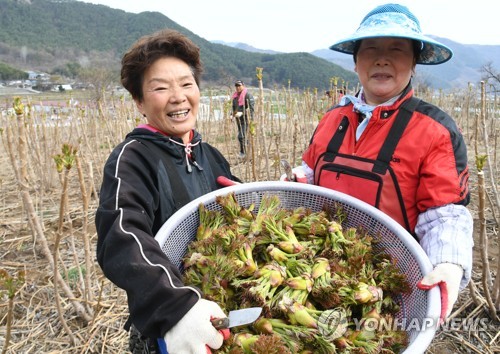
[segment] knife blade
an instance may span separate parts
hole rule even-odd
[[[289,182],[295,182],[296,180],[295,176],[293,173],[292,168],[289,162],[285,159],[281,159],[281,164],[284,169],[285,173]]]
[[[228,317],[222,318],[216,318],[211,320],[214,327],[219,330],[252,323],[259,317],[262,311],[262,307],[253,307],[249,308],[231,311],[229,312]]]

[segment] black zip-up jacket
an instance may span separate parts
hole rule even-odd
[[[195,131],[191,143],[198,145],[193,146],[190,160],[191,172],[188,172],[185,148],[172,142],[169,137],[141,128],[135,128],[111,153],[105,165],[102,185],[100,191],[100,202],[96,214],[96,225],[98,237],[97,252],[97,260],[107,278],[127,293],[130,321],[145,336],[152,338],[162,337],[183,317],[202,295],[196,288],[184,286],[181,280],[181,274],[162,251],[154,236],[164,223],[178,208],[175,204],[175,198],[179,192],[171,188],[179,182],[170,183],[172,178],[180,178],[188,194],[189,201],[219,188],[215,179],[220,175],[235,180],[239,180],[231,174],[228,162],[217,149],[201,141],[201,135]],[[162,159],[171,158],[178,173],[169,172]],[[165,156],[160,157],[156,149],[147,147],[153,142],[164,151]],[[216,161],[215,166],[210,165],[210,161]],[[182,143],[180,139],[175,140]]]

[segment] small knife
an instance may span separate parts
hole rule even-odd
[[[262,307],[253,307],[249,308],[231,311],[229,312],[228,317],[222,318],[216,318],[211,320],[214,327],[219,330],[233,327],[238,326],[249,324],[255,321],[260,315],[262,311]]]
[[[249,308],[231,311],[229,312],[228,317],[211,319],[213,326],[218,330],[220,330],[252,323],[259,317],[262,311],[262,307],[253,307]],[[167,345],[164,338],[158,338],[157,341],[159,352],[161,354],[168,354]],[[211,352],[207,345],[207,353]]]
[[[284,169],[285,173],[289,182],[295,182],[296,180],[295,175],[293,174],[291,166],[289,162],[285,159],[281,159],[281,164]]]

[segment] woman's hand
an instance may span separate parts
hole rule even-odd
[[[167,350],[169,354],[205,354],[211,352],[209,348],[218,349],[222,346],[223,340],[228,338],[229,330],[219,331],[213,326],[210,320],[213,318],[222,318],[227,316],[217,303],[203,299],[200,299],[184,316],[179,322],[166,333],[164,338],[166,343]]]
[[[440,319],[442,323],[451,313],[451,311],[458,297],[459,289],[463,274],[463,270],[461,266],[450,263],[440,263],[416,285],[418,288],[424,290],[428,290],[438,285],[440,287],[441,295],[441,312]]]

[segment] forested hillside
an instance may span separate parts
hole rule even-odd
[[[169,28],[183,32],[199,45],[205,68],[204,80],[211,83],[224,85],[236,78],[242,78],[250,84],[255,84],[256,67],[264,67],[264,85],[269,87],[290,85],[299,88],[314,88],[325,89],[329,88],[331,78],[336,77],[353,84],[358,81],[353,72],[344,69],[337,65],[307,53],[277,54],[252,53],[220,44],[212,43],[173,22],[166,16],[157,12],[129,13],[100,5],[95,5],[72,0],[0,0],[0,61],[21,70],[44,70],[50,72],[68,72],[67,68],[84,67],[105,67],[118,72],[120,59],[125,50],[139,37],[160,29]]]

